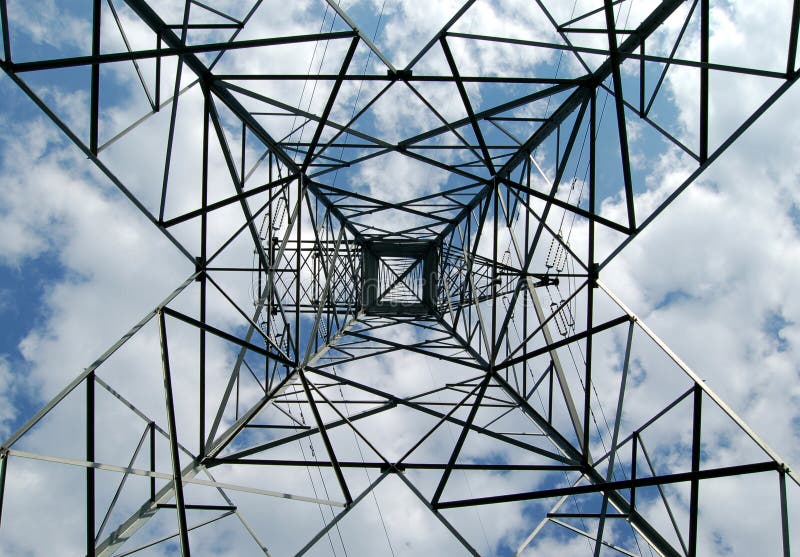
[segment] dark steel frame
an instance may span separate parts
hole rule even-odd
[[[700,488],[706,479],[771,472],[779,478],[783,555],[789,555],[786,477],[798,484],[798,476],[604,285],[599,276],[604,267],[800,78],[795,63],[800,15],[800,2],[794,0],[785,72],[717,64],[709,60],[710,0],[694,0],[683,13],[684,0],[665,0],[633,30],[618,29],[615,12],[624,1],[605,0],[601,9],[558,23],[542,0],[535,0],[563,41],[557,44],[451,31],[474,2],[469,0],[404,68],[397,68],[334,1],[328,2],[349,29],[298,36],[235,40],[262,2],[257,0],[242,19],[211,9],[227,23],[194,24],[189,14],[203,4],[187,0],[182,23],[168,24],[145,0],[123,0],[126,7],[158,37],[154,49],[118,52],[102,51],[101,26],[115,26],[126,36],[113,1],[93,0],[90,55],[15,62],[6,1],[0,0],[4,53],[0,67],[194,266],[197,271],[4,443],[0,452],[0,513],[9,460],[32,458],[86,467],[86,555],[113,555],[158,509],[175,508],[182,555],[190,555],[189,531],[235,514],[266,555],[267,550],[227,494],[229,490],[260,491],[215,482],[210,472],[216,466],[313,467],[332,469],[344,501],[312,501],[343,509],[296,554],[304,554],[390,474],[396,474],[471,555],[479,552],[443,515],[448,508],[562,497],[518,550],[523,551],[547,522],[594,540],[594,556],[605,547],[632,554],[603,540],[606,519],[625,518],[636,535],[661,555],[696,555]],[[170,108],[170,128],[159,211],[149,210],[101,158],[104,150],[150,116],[100,144],[102,67],[117,62],[132,62],[153,112]],[[135,408],[97,374],[98,368],[153,318],[158,323],[168,424],[165,430]],[[686,376],[691,388],[621,441],[620,416],[635,329],[656,344]],[[378,241],[387,255],[402,255],[404,245],[422,241],[436,251],[436,270],[426,270],[423,280],[436,280],[436,295],[409,306],[373,311],[363,305],[364,255]],[[697,163],[696,168],[652,214],[638,215],[626,119],[633,114]],[[397,154],[458,177],[457,186],[401,202],[373,198],[327,180],[337,172],[388,154]],[[337,373],[336,368],[403,349],[468,369],[472,378],[405,398]],[[453,40],[496,43],[553,50],[570,55],[586,71],[576,78],[466,75],[452,53]],[[199,88],[204,98],[203,152],[199,207],[168,219],[165,207],[179,99],[190,88]],[[338,74],[222,75],[214,69],[228,51],[324,41],[347,44]],[[169,353],[169,324],[178,321],[197,329],[199,341],[199,452],[193,453],[178,442]],[[13,445],[80,384],[86,385],[86,461],[35,455],[15,449]],[[607,330],[622,331],[627,341],[611,450],[598,457],[593,448],[593,338]],[[773,94],[713,150],[709,140],[709,73],[715,71],[754,76],[776,82]],[[671,65],[700,69],[699,144],[691,148],[651,119],[651,109]],[[95,390],[99,385],[145,421],[144,432],[128,467],[95,462]],[[357,130],[357,121],[391,88],[403,88],[424,104],[441,122],[437,128],[394,142]],[[90,67],[89,139],[70,128],[24,79],[39,72],[72,67]],[[447,499],[444,489],[455,470],[572,472],[572,485],[496,496]],[[618,223],[599,214],[597,204],[598,94],[612,96],[627,219]],[[764,451],[764,461],[716,468],[701,467],[703,401],[719,408]],[[658,473],[643,443],[646,429],[687,398],[692,399],[691,462],[687,471]],[[436,418],[437,422],[400,460],[386,459],[355,423],[399,406]],[[118,494],[130,473],[150,476],[150,496],[141,509],[103,536],[116,496],[96,529],[95,469],[122,473]],[[209,334],[238,347],[238,357],[215,416],[206,417],[206,345]],[[248,88],[248,83],[285,80],[333,83],[320,114],[293,107]],[[459,458],[469,433],[481,434],[547,460],[545,464],[465,463]],[[521,412],[549,442],[548,448],[481,424],[477,418],[486,407]],[[314,130],[310,141],[273,138],[244,100],[296,117]],[[345,123],[330,119],[343,83],[356,80],[381,83],[379,91]],[[680,543],[673,544],[639,512],[636,492],[653,485],[660,491]],[[582,134],[588,137],[588,204],[564,199],[565,182]],[[410,454],[446,422],[461,430],[443,462],[414,462]],[[489,108],[473,107],[468,87],[482,83],[531,86],[533,92]],[[261,399],[238,416],[238,383],[253,354],[265,361]],[[466,116],[449,122],[418,88],[428,82],[454,84]],[[219,283],[224,273],[248,273],[259,277],[255,312],[249,315]],[[209,247],[208,219],[215,211],[239,204],[242,224],[217,252]],[[206,319],[209,290],[226,298],[239,314],[247,334],[217,328]],[[553,229],[548,216],[560,210],[586,224],[588,252],[580,255]],[[689,538],[684,541],[662,489],[675,482],[690,482]],[[289,407],[298,396],[314,422],[285,426],[256,423],[259,412],[270,406]],[[236,193],[209,203],[209,150],[219,148]],[[381,460],[343,461],[330,433],[349,427]],[[647,39],[669,18],[686,17],[670,56],[646,54]],[[316,436],[323,442],[325,458],[294,460],[266,457],[273,448]],[[241,235],[251,237],[256,263],[237,267],[215,265],[218,256]],[[580,343],[586,350],[581,389],[572,385],[560,362],[559,349]],[[535,184],[541,171],[532,153],[556,137],[556,177],[543,189]],[[193,483],[217,489],[228,505],[192,505],[184,500],[183,485]],[[567,496],[602,493],[601,512],[565,513],[558,510]],[[546,239],[574,263],[572,271],[534,270],[546,248]],[[260,428],[287,429],[290,434],[244,448],[233,445],[243,431]],[[444,54],[451,75],[423,75],[414,67],[436,47]],[[699,16],[700,60],[677,58],[678,45]],[[412,469],[442,471],[435,493],[426,496],[404,474]],[[200,220],[199,253],[193,253],[173,235],[174,226]],[[358,49],[365,48],[386,66],[386,74],[363,74],[352,66]],[[193,282],[200,282],[196,318],[170,306]],[[619,234],[619,246],[602,260],[594,254],[598,226]],[[543,307],[539,291],[572,280],[571,294],[555,307]],[[159,434],[169,441],[172,470],[168,476],[155,470],[155,439]],[[344,471],[354,467],[380,473],[365,491],[353,492]],[[191,29],[231,29],[228,42],[187,43]],[[163,99],[161,60],[178,58],[177,75],[171,97]],[[384,333],[392,327],[412,325],[423,333],[419,342],[405,346]],[[553,112],[539,119],[510,115],[515,109],[550,99]],[[576,47],[570,39],[572,33],[606,34],[608,48]],[[242,128],[241,154],[229,146],[222,110]],[[262,158],[248,172],[244,145],[248,136],[265,148]],[[395,272],[378,298],[388,300],[413,270]],[[149,91],[138,62],[156,59],[155,91]],[[186,508],[223,513],[199,525],[189,526]],[[631,60],[640,66],[634,96],[620,66]],[[575,517],[599,520],[597,533],[585,532],[563,521]],[[549,409],[545,416],[530,403],[532,392],[546,388]],[[566,405],[570,426],[564,431],[553,420],[553,403]],[[556,339],[568,309],[581,306],[585,310],[561,337]],[[598,296],[617,305],[616,317],[601,317],[596,311]],[[649,99],[646,64],[664,64]],[[236,395],[237,419],[223,430],[223,411]],[[408,228],[377,226],[398,214],[413,220]],[[131,468],[142,447],[150,454],[150,470]],[[267,159],[267,183],[253,185],[252,172]],[[623,481],[613,479],[623,449],[630,452]],[[498,242],[509,233],[515,253],[505,262]],[[605,28],[575,26],[602,10]],[[529,134],[516,138],[510,125],[529,124]],[[595,68],[584,56],[600,54],[606,60]],[[431,402],[434,393],[453,395],[447,402]],[[192,84],[181,89],[182,73],[192,74]],[[452,153],[458,162],[446,162],[436,152]],[[359,395],[333,397],[334,387]],[[491,255],[480,255],[482,241],[491,244]],[[210,64],[199,57],[204,53],[217,53]],[[157,492],[156,478],[172,481]],[[511,330],[521,327],[518,341],[511,341]],[[181,468],[181,452],[191,463]]]

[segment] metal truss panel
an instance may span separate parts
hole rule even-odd
[[[729,45],[721,39],[735,6],[711,0],[475,1],[423,9],[401,4],[251,2],[111,0],[35,3],[0,1],[3,74],[64,134],[192,270],[186,280],[5,440],[0,449],[0,536],[37,517],[17,514],[27,477],[59,485],[51,494],[32,488],[28,507],[47,517],[48,497],[69,517],[65,539],[29,539],[19,555],[59,547],[88,556],[212,553],[246,555],[550,554],[691,556],[716,554],[737,531],[757,532],[766,551],[789,557],[800,479],[797,473],[604,282],[611,263],[797,82],[798,1],[776,0],[776,31],[763,46],[771,56],[755,56],[751,45]],[[754,91],[733,109],[720,111],[734,85]],[[43,36],[37,18],[51,27],[52,37]]]

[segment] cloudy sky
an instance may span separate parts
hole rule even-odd
[[[800,269],[800,195],[798,191],[797,88],[790,89],[603,270],[602,280],[791,466],[800,465],[800,305],[794,292]],[[0,437],[6,438],[194,272],[194,266],[3,73],[0,77],[0,311]],[[83,468],[12,457],[9,462],[0,536],[0,553],[7,555],[74,555],[83,553]],[[310,554],[462,555],[465,551],[399,476],[389,475]],[[332,515],[328,506],[235,493],[242,521],[231,515],[192,533],[193,550],[207,545],[209,554],[257,554],[245,522],[273,555],[294,554]],[[702,555],[748,554],[780,545],[775,474],[745,482],[710,481],[704,493]],[[712,2],[712,62],[785,72],[791,1],[763,0],[744,3]],[[396,68],[403,68],[461,6],[459,2],[420,3],[367,0],[341,4]],[[21,61],[85,54],[92,34],[87,8],[65,1],[47,0],[31,10],[23,2],[8,2],[14,60]],[[452,83],[419,83],[434,112],[407,89],[393,87],[354,128],[393,142],[466,116]],[[427,164],[392,153],[321,178],[322,182],[391,201],[412,198],[464,183]],[[100,157],[148,211],[158,214],[169,106],[106,149]],[[628,117],[640,223],[697,169],[696,161],[658,137],[647,124]],[[158,328],[152,320],[102,368],[100,376],[165,429]],[[548,51],[453,38],[451,48],[462,75],[581,75],[585,70],[576,59]],[[517,503],[443,512],[481,555],[512,555],[549,507]],[[692,383],[637,329],[625,415],[628,431],[687,389]],[[203,96],[195,86],[182,95],[166,218],[197,208]],[[407,395],[472,376],[462,368],[401,351],[346,372],[381,389]],[[710,134],[712,152],[783,82],[773,78],[712,72]],[[457,32],[562,42],[540,10],[524,2],[477,2],[452,29]],[[349,42],[330,41],[324,56],[311,44],[248,55],[243,49],[221,59],[218,73],[337,72]],[[238,39],[345,30],[346,24],[322,3],[262,3]],[[698,143],[698,71],[683,66],[669,70],[651,118],[688,146]],[[190,451],[197,451],[197,345],[195,329],[169,322],[180,439]],[[87,139],[88,71],[83,68],[25,74],[24,80],[83,141]],[[15,446],[16,450],[83,460],[82,390],[77,390]],[[148,99],[131,64],[111,64],[105,76],[101,144],[149,111]],[[126,466],[147,423],[99,389],[98,461]],[[332,472],[278,469],[269,479],[252,469],[220,469],[224,482],[336,501],[342,499]],[[433,421],[400,409],[393,419],[365,421],[364,432],[388,456],[398,459]],[[721,413],[708,410],[708,466],[765,460]],[[597,343],[598,370],[597,420],[614,418],[625,330]],[[554,481],[495,474],[483,476],[460,474],[448,485],[445,500],[520,491]],[[321,113],[332,83],[322,81],[316,91],[299,81],[246,84],[251,90],[315,114]],[[550,523],[525,554],[591,555],[591,545]],[[331,118],[345,122],[383,87],[382,82],[345,81]],[[222,393],[237,353],[230,345],[210,339],[207,365],[209,393]],[[666,426],[652,435],[652,451],[670,472],[686,464],[679,433]],[[169,534],[177,528],[174,512],[161,510],[126,548]],[[519,92],[471,82],[467,88],[474,107],[484,110]],[[460,428],[440,428],[415,458],[445,459]],[[217,294],[210,301],[210,319],[220,328],[241,332],[242,318]],[[138,507],[149,488],[145,478],[132,478],[114,516],[119,522]],[[667,55],[690,7],[688,2],[654,39],[649,52]],[[211,201],[230,195],[230,177],[218,152],[210,164]],[[631,0],[617,6],[617,22],[636,26],[657,3]],[[513,451],[472,437],[463,451],[475,462],[486,454],[511,462]],[[128,10],[118,9],[133,48],[152,48],[150,35]],[[249,313],[251,277],[220,275],[220,282]],[[611,186],[598,202],[604,218],[625,222],[625,202]],[[561,23],[602,3],[582,1],[576,3],[542,2]],[[220,245],[240,223],[223,211],[210,221],[212,244]],[[446,75],[449,67],[440,50],[434,49],[414,67],[419,74]],[[600,148],[602,183],[618,183],[618,152],[610,147]],[[385,73],[386,67],[360,43],[352,64],[368,73]],[[101,516],[120,478],[115,472],[98,472]],[[194,254],[199,249],[197,223],[173,228],[176,239]],[[262,124],[279,139],[302,121],[264,115]],[[235,242],[220,261],[249,265],[253,246]],[[198,287],[190,283],[173,306],[194,316]],[[555,174],[554,148],[547,142],[535,155],[546,177]],[[370,457],[369,449],[349,434],[338,439],[344,454]],[[700,43],[693,23],[678,55],[696,61]],[[630,529],[607,526],[609,539],[638,552]],[[416,471],[406,476],[429,497],[439,477]],[[207,488],[187,486],[192,503],[225,503]],[[125,49],[119,32],[109,23],[101,40],[109,52]],[[598,234],[599,259],[618,248],[619,234]],[[614,129],[613,101],[600,94],[604,134]],[[175,86],[175,60],[165,60],[162,101]],[[158,8],[163,19],[179,22],[184,9],[177,0]],[[585,253],[586,224],[579,220],[571,229],[577,253]],[[392,340],[408,344],[420,341],[419,331],[397,326]],[[686,493],[677,488],[670,493],[680,522],[688,509]],[[348,475],[354,493],[361,493],[379,474]],[[602,35],[574,34],[576,45],[604,48]],[[198,31],[196,42],[227,40],[231,30]],[[242,18],[248,8],[222,1],[207,4]],[[789,482],[790,517],[800,514],[800,492]],[[667,517],[647,498],[653,523],[668,529]],[[159,440],[159,470],[170,474],[166,442]],[[530,104],[518,116],[545,116],[552,107]],[[242,385],[243,407],[259,396],[253,383]],[[175,540],[150,549],[152,555],[176,554]],[[585,158],[572,169],[578,189],[584,180]],[[297,444],[281,455],[293,459],[311,447]],[[211,518],[202,511],[189,511],[190,525]],[[153,88],[150,61],[141,63],[150,93]],[[624,67],[623,79],[635,85],[635,68]],[[310,126],[291,137],[309,142]],[[194,17],[218,20],[193,5]],[[585,59],[593,70],[603,59],[589,55]],[[593,441],[600,447],[608,432],[598,432]],[[407,215],[398,217],[397,226],[415,222]],[[251,144],[248,161],[262,154]],[[144,452],[134,467],[148,467]]]

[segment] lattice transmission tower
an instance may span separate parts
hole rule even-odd
[[[36,521],[18,510],[31,474],[70,485],[53,495],[69,499],[71,538],[51,539],[45,524],[30,544],[60,554],[357,555],[472,554],[562,555],[713,555],[727,542],[729,533],[756,522],[767,554],[789,555],[799,476],[713,392],[602,280],[607,266],[797,81],[798,1],[778,1],[769,43],[721,48],[730,29],[729,3],[706,0],[540,0],[517,3],[469,1],[453,6],[335,2],[319,3],[113,0],[37,3],[0,1],[3,71],[195,269],[184,281],[12,435],[0,448],[0,539],[17,521]],[[727,88],[746,79],[754,96],[739,107],[739,121],[714,119]],[[28,31],[41,10],[55,10],[63,26],[37,42]],[[665,187],[658,159],[674,171]],[[691,84],[678,96],[676,83]]]

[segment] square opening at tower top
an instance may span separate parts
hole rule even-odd
[[[362,247],[362,270],[361,305],[368,314],[393,315],[427,315],[433,313],[436,307],[438,286],[437,271],[439,259],[439,246],[433,242],[394,240],[366,242]]]

